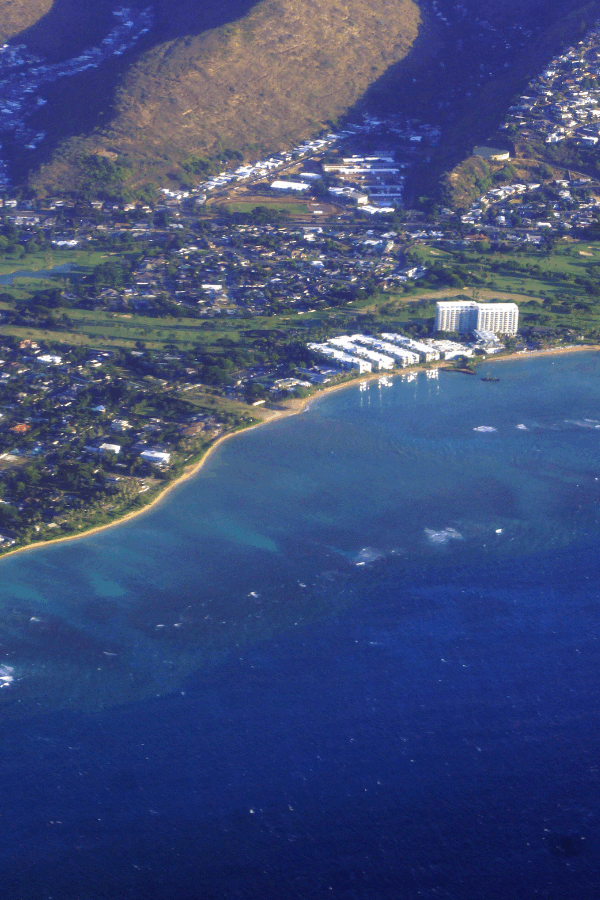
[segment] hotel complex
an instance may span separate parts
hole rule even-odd
[[[466,333],[476,331],[484,331],[512,335],[517,334],[519,311],[517,304],[513,303],[481,303],[474,301],[441,301],[436,304],[435,331]]]

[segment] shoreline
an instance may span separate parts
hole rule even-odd
[[[99,525],[78,533],[32,543],[14,549],[0,556],[0,566],[4,560],[19,554],[83,539],[123,525],[151,511],[166,499],[173,490],[192,478],[202,469],[215,450],[227,441],[278,420],[303,413],[307,410],[312,402],[337,391],[354,386],[361,382],[378,380],[383,377],[396,377],[403,372],[384,373],[380,372],[357,377],[321,389],[305,398],[292,399],[287,406],[273,410],[273,414],[266,416],[260,421],[239,430],[222,435],[210,446],[199,460],[185,469],[180,477],[169,483],[151,502],[139,509],[133,510],[110,522]],[[499,362],[542,356],[555,356],[584,351],[600,351],[600,345],[578,345],[569,347],[527,351],[519,351],[500,356],[491,356],[478,363]],[[424,364],[407,368],[406,372],[426,371]],[[441,368],[444,361],[440,361],[434,368]]]
[[[600,350],[600,344],[592,345],[576,345],[572,346],[543,349],[530,351],[516,351],[507,355],[497,356],[491,356],[485,360],[485,362],[514,360],[514,359],[535,357],[540,356],[558,356],[576,352],[591,351],[596,351]]]
[[[352,386],[357,383],[356,378],[323,388],[305,398],[288,400],[289,405],[280,409],[275,409],[261,420],[239,430],[226,433],[215,440],[197,462],[187,466],[180,477],[171,482],[155,497],[146,505],[139,509],[133,510],[109,522],[76,533],[34,542],[21,547],[17,547],[0,556],[0,566],[4,560],[21,553],[83,539],[123,525],[151,511],[160,503],[176,488],[196,475],[203,467],[215,450],[227,441],[255,429],[284,418],[302,413],[308,408],[311,402],[337,390]],[[382,374],[370,374],[360,380],[371,380],[382,377]]]

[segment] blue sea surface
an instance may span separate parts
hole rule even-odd
[[[186,900],[459,898],[463,900],[595,900],[600,894],[600,354],[581,354],[487,364],[474,376],[448,373],[359,384],[311,402],[308,412],[235,437],[221,446],[194,479],[177,487],[158,507],[133,521],[76,542],[38,549],[0,561],[0,666],[11,667],[14,680],[0,689],[0,882],[3,900]]]

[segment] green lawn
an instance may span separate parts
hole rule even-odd
[[[95,251],[71,250],[57,250],[40,251],[30,254],[6,254],[0,255],[0,276],[9,275],[19,271],[37,272],[43,270],[47,270],[57,266],[69,264],[76,269],[85,269],[97,266],[106,258],[106,254]]]
[[[4,325],[2,331],[6,334],[34,340],[42,340],[80,345],[132,348],[139,339],[150,348],[162,348],[165,343],[173,343],[188,347],[197,344],[210,345],[225,337],[237,342],[242,338],[240,332],[248,329],[269,330],[289,326],[293,320],[300,321],[303,317],[293,316],[256,317],[252,319],[212,320],[185,318],[154,318],[136,315],[126,315],[98,310],[92,311],[64,309],[73,326],[65,330],[53,329],[43,329],[26,326]],[[9,304],[0,302],[0,309],[9,308]]]
[[[447,251],[436,248],[418,246],[413,250],[415,258],[430,265],[437,261],[471,274],[478,283],[461,288],[437,286],[414,287],[408,294],[400,290],[390,294],[378,294],[368,299],[341,307],[327,309],[319,308],[303,314],[287,311],[277,316],[245,319],[159,318],[97,310],[62,309],[56,314],[66,316],[71,324],[64,328],[41,328],[3,324],[3,333],[24,338],[97,347],[132,349],[139,340],[151,348],[161,348],[168,343],[189,347],[199,344],[209,348],[225,338],[242,345],[253,338],[246,335],[278,331],[277,341],[287,332],[296,339],[309,341],[320,329],[334,331],[358,325],[363,314],[369,317],[369,327],[385,329],[411,320],[423,322],[432,317],[434,301],[445,298],[476,296],[483,300],[502,298],[527,304],[533,300],[535,305],[522,307],[521,323],[575,329],[586,333],[600,329],[600,299],[572,281],[573,277],[582,277],[593,287],[598,280],[589,265],[600,264],[600,246],[584,242],[560,247],[550,255],[520,252],[500,253],[482,253],[470,250]],[[68,259],[78,266],[93,266],[103,258],[103,254],[76,252],[54,254],[57,261]],[[34,279],[23,280],[10,292],[16,295],[50,283]],[[515,274],[496,270],[516,265],[527,266],[529,271]],[[35,262],[47,264],[47,254],[39,254]],[[587,308],[580,310],[574,308],[575,303],[585,303]],[[11,304],[0,301],[0,308],[9,309]],[[223,353],[223,346],[214,348]],[[428,304],[414,302],[428,300]]]
[[[600,246],[586,242],[578,242],[566,245],[561,244],[549,254],[533,252],[512,251],[507,253],[478,252],[471,250],[446,251],[438,248],[416,246],[411,252],[416,260],[427,265],[442,264],[460,270],[469,288],[495,290],[501,293],[511,293],[525,297],[550,298],[558,296],[570,296],[574,301],[586,296],[585,288],[573,282],[576,277],[596,281],[600,263]]]
[[[248,202],[236,201],[226,202],[222,204],[225,208],[232,212],[245,213],[250,213],[258,206],[263,206],[274,212],[286,212],[292,214],[300,214],[304,215],[310,212],[309,208],[306,203],[293,201],[272,201],[268,198],[262,199]]]

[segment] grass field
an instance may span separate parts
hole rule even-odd
[[[600,245],[581,242],[567,245],[548,255],[521,252],[497,253],[466,250],[446,251],[439,248],[418,246],[413,251],[415,258],[427,265],[442,264],[452,271],[471,273],[476,282],[461,288],[430,285],[414,288],[408,295],[402,291],[377,295],[366,300],[331,309],[318,308],[304,313],[286,312],[279,316],[256,316],[250,319],[160,318],[98,310],[64,309],[59,312],[68,319],[61,327],[47,329],[2,323],[3,334],[36,340],[94,347],[133,349],[139,340],[152,349],[160,349],[169,343],[185,349],[198,344],[222,353],[219,341],[224,338],[242,346],[262,332],[266,338],[272,331],[276,340],[287,334],[291,338],[310,341],[318,330],[336,332],[367,316],[369,327],[384,329],[392,323],[424,322],[432,317],[435,300],[476,297],[483,301],[495,299],[512,300],[521,304],[521,324],[577,329],[585,333],[600,329],[600,288],[595,296],[596,266],[600,267]],[[53,254],[52,260],[56,265],[67,260],[81,269],[97,264],[104,257],[100,254],[73,252]],[[18,279],[10,293],[16,296],[53,283],[50,279]],[[48,265],[48,254],[28,256],[27,265]],[[12,308],[11,302],[0,300],[0,311]],[[4,259],[3,264],[9,268],[11,261]]]
[[[265,206],[270,210],[276,212],[284,212],[293,215],[306,215],[311,211],[305,202],[291,200],[287,201],[271,200],[267,198],[258,198],[254,201],[227,201],[221,205],[230,212],[245,213],[250,213],[258,206]]]
[[[26,339],[93,347],[133,349],[138,341],[142,341],[150,349],[161,349],[168,343],[184,348],[200,345],[208,349],[224,337],[243,346],[249,334],[277,332],[279,338],[284,331],[296,337],[305,335],[307,341],[311,339],[311,330],[315,327],[331,328],[332,332],[350,318],[373,314],[379,306],[395,300],[394,322],[410,321],[416,314],[412,300],[420,298],[395,297],[385,294],[361,304],[354,304],[334,310],[318,310],[301,314],[286,313],[280,316],[256,317],[249,319],[193,319],[155,318],[96,310],[92,311],[73,309],[64,310],[72,326],[65,329],[42,329],[31,326],[4,325],[2,329],[4,334]],[[0,301],[0,310],[11,308],[8,303]]]
[[[106,258],[106,254],[94,251],[70,250],[44,250],[29,254],[23,254],[7,253],[0,255],[0,277],[23,271],[32,272],[47,271],[58,266],[68,265],[72,266],[74,271],[92,268],[100,263]]]
[[[137,341],[142,341],[150,348],[162,348],[166,342],[188,347],[200,343],[208,346],[223,337],[228,337],[237,342],[240,338],[240,329],[261,328],[267,331],[282,325],[283,317],[258,317],[248,320],[211,320],[209,329],[206,320],[191,318],[154,318],[131,314],[121,314],[99,310],[91,311],[68,308],[65,312],[72,326],[66,329],[43,329],[26,326],[3,325],[2,330],[4,334],[35,340],[42,340],[84,346],[133,348]],[[12,308],[9,303],[0,301],[0,310]]]
[[[448,252],[437,248],[419,246],[413,249],[414,256],[425,265],[442,264],[452,267],[460,266],[462,271],[481,279],[481,287],[492,287],[500,291],[527,296],[545,297],[567,293],[578,299],[583,292],[581,286],[574,282],[575,278],[596,279],[595,267],[600,265],[600,246],[586,242],[574,242],[555,250],[550,254],[520,252],[500,253],[484,253],[466,250]]]
[[[563,242],[551,252],[545,253],[518,250],[509,252],[480,252],[468,250],[445,251],[439,248],[419,247],[414,249],[414,257],[426,265],[441,265],[464,280],[465,286],[461,295],[482,300],[500,299],[513,300],[521,304],[521,325],[560,330],[568,329],[588,335],[592,332],[600,332],[600,285],[597,278],[600,273],[600,244],[587,242]],[[457,290],[442,289],[438,291],[416,290],[411,293],[413,297],[453,296]]]

